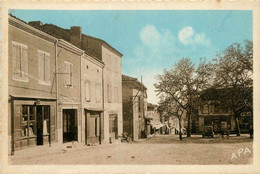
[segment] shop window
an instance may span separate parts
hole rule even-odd
[[[66,87],[72,87],[73,85],[73,64],[69,62],[64,61],[64,70],[63,74],[64,84]]]
[[[32,137],[36,136],[36,124],[35,117],[36,119],[35,114],[35,107],[33,106],[22,106],[22,112],[21,121],[22,137]]]
[[[50,85],[50,54],[39,50],[38,53],[38,76],[39,84],[45,84]]]
[[[14,80],[18,80],[28,82],[28,53],[27,46],[25,45],[14,42],[12,42],[12,50],[13,68],[13,78]]]

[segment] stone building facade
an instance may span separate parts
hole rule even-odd
[[[122,75],[122,81],[123,93],[122,91],[123,97],[123,130],[132,136],[133,140],[137,140],[142,137],[142,135],[147,129],[145,118],[147,113],[147,94],[146,92],[147,88],[140,82],[135,78],[124,75]]]
[[[9,154],[13,154],[15,150],[22,149],[26,147],[50,144],[56,142],[61,143],[74,142],[84,142],[87,144],[111,143],[117,141],[121,135],[123,130],[122,119],[122,93],[121,60],[122,54],[109,45],[105,41],[82,34],[80,27],[71,27],[71,30],[64,29],[50,24],[44,25],[40,21],[35,21],[27,23],[10,15],[9,18],[9,40],[8,44],[9,50],[9,59],[8,63],[9,75],[8,92],[9,90],[9,119],[8,120]]]
[[[56,124],[57,124],[56,115],[57,88],[55,78],[55,44],[57,43],[57,39],[28,25],[15,17],[9,16],[8,45],[9,49],[8,70],[8,92],[9,96],[8,107],[8,126],[9,148],[8,153],[13,154],[15,150],[21,149],[26,147],[49,144],[57,141]]]

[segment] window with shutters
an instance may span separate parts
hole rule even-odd
[[[116,103],[118,100],[117,92],[118,94],[117,89],[117,88],[118,87],[114,86],[114,102]]]
[[[101,102],[101,85],[98,83],[97,82],[95,86],[96,94],[96,102]]]
[[[65,87],[72,87],[73,85],[73,64],[69,62],[65,61],[64,62],[64,69],[62,74],[63,74],[64,83]]]
[[[109,54],[107,54],[107,69],[110,70],[111,70],[111,65],[112,67],[111,63],[112,59],[111,60],[111,55]]]
[[[111,85],[109,84],[107,84],[107,99],[110,104],[111,101]]]
[[[13,79],[16,80],[27,82],[28,82],[28,51],[27,46],[19,43],[13,42],[12,43],[12,48],[13,72]]]
[[[38,80],[39,84],[51,85],[50,84],[50,70],[51,72],[50,65],[50,54],[42,51],[40,50],[38,50]]]
[[[91,100],[91,83],[89,81],[85,81],[85,101],[90,102]]]

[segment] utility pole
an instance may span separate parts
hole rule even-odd
[[[141,77],[142,91],[143,105],[143,118],[142,122],[144,120],[145,114],[145,109],[144,96],[144,86],[142,80],[142,75]],[[146,123],[145,125],[145,131],[146,129]]]

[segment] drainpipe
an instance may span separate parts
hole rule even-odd
[[[55,73],[56,89],[56,118],[54,119],[55,121],[55,140],[56,138],[58,142],[58,125],[57,127],[58,123],[57,125],[58,119],[58,59],[57,50],[57,46],[59,41],[58,39],[55,43]]]
[[[83,141],[83,137],[82,133],[83,129],[83,121],[82,123],[83,117],[83,112],[84,114],[83,110],[83,106],[82,95],[82,85],[81,87],[82,83],[81,80],[82,82],[82,61],[84,53],[83,51],[83,53],[80,57],[80,104],[81,118],[81,124],[80,122],[81,126],[81,143]]]
[[[14,101],[12,97],[10,96],[9,95],[10,99],[8,100],[11,100],[11,155],[14,155]]]
[[[105,135],[104,125],[105,117],[104,119],[105,115],[105,112],[104,114],[105,110],[104,105],[104,99],[105,101],[104,96],[104,71],[105,65],[103,65],[102,70],[102,102],[103,114],[102,118],[103,116],[103,131],[101,135],[102,135],[103,133],[103,140],[104,142]],[[100,125],[101,123],[100,127],[100,129],[102,125],[100,120]],[[101,136],[101,140],[102,140],[102,136]]]

